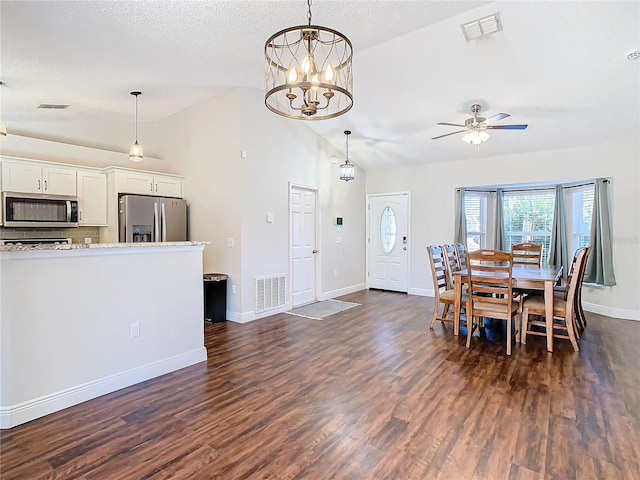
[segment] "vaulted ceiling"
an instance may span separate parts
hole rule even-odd
[[[625,53],[640,48],[640,2],[632,1],[342,1],[316,0],[312,4],[313,23],[336,29],[351,39],[354,49],[354,108],[336,119],[307,124],[343,152],[345,128],[351,130],[350,159],[366,169],[473,158],[636,139],[640,130],[640,60],[628,60]],[[1,40],[2,119],[11,133],[50,138],[51,122],[64,122],[66,129],[85,122],[130,122],[133,111],[132,90],[142,90],[140,122],[155,122],[236,86],[264,89],[264,43],[270,35],[283,28],[307,23],[305,1],[20,1],[2,0],[0,4]],[[455,127],[437,126],[437,122],[465,123],[471,104],[480,103],[487,117],[503,111],[512,115],[499,123],[528,123],[525,131],[491,131],[491,138],[478,148],[462,143],[462,134],[431,141],[432,137],[455,131]],[[468,43],[459,25],[499,11],[504,30]],[[63,111],[37,110],[40,103],[69,103],[72,107]]]

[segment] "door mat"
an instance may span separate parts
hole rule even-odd
[[[361,305],[357,303],[339,301],[337,300],[327,300],[313,303],[292,309],[286,313],[307,318],[320,320],[326,317],[349,309]]]

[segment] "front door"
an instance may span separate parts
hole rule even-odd
[[[317,253],[316,246],[316,191],[302,188],[292,187],[290,195],[291,241],[292,308],[316,301],[316,265],[315,258]]]
[[[369,203],[369,271],[368,284],[369,288],[373,288],[403,292],[408,292],[408,248],[409,244],[408,231],[409,205],[409,193],[370,196]]]

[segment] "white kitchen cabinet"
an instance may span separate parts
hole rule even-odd
[[[50,164],[45,164],[34,162],[26,162],[7,160],[2,160],[2,190],[11,192],[36,193],[55,195],[76,195],[76,169],[69,167]]]
[[[77,174],[77,189],[79,213],[79,224],[86,226],[102,226],[107,225],[107,179],[106,174],[98,171],[78,169]]]
[[[115,177],[116,189],[118,193],[141,194],[182,198],[182,177],[165,174],[160,174],[149,172],[142,172],[123,170],[115,170]]]

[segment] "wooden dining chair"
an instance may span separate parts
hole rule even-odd
[[[431,268],[434,290],[434,308],[430,325],[432,331],[437,320],[441,321],[444,327],[445,322],[455,323],[454,312],[454,305],[455,301],[453,288],[449,287],[449,275],[447,262],[444,250],[441,246],[436,245],[432,245],[427,248]],[[442,314],[438,316],[441,304],[443,307]],[[467,299],[463,297],[465,303]]]
[[[456,243],[455,245],[458,255],[458,261],[460,269],[463,270],[467,268],[467,264],[468,250],[466,246],[464,244],[460,243]]]
[[[529,242],[519,243],[521,244],[512,245],[511,250],[513,257],[513,263],[520,264],[534,264],[540,267],[542,259],[542,245]]]
[[[446,244],[442,246],[444,255],[447,263],[448,283],[448,288],[452,289],[454,285],[454,281],[453,274],[461,269],[459,261],[458,252],[456,246],[451,244]]]
[[[576,292],[574,298],[574,315],[578,328],[575,335],[579,337],[581,332],[586,328],[586,318],[582,307],[581,294],[583,280],[586,267],[587,258],[591,248],[590,246],[578,248],[574,254],[567,278],[564,285],[554,287],[554,294],[562,299],[567,300],[570,285],[576,278]],[[584,249],[584,254],[579,262],[579,253]]]
[[[468,290],[469,296],[467,310],[467,315],[470,319],[467,331],[467,347],[469,349],[473,332],[476,328],[480,328],[483,317],[506,320],[507,324],[507,355],[511,355],[513,328],[519,325],[512,320],[520,313],[520,303],[513,298],[513,284],[512,275],[513,259],[512,254],[496,250],[483,249],[469,252],[468,258],[469,284]]]
[[[579,280],[579,273],[575,273],[574,273],[568,283],[567,298],[555,297],[553,304],[553,330],[552,335],[556,338],[569,339],[575,351],[579,350],[576,331],[575,300],[576,293]],[[545,302],[543,297],[537,295],[533,295],[524,299],[522,307],[522,327],[521,342],[526,345],[526,339],[528,334],[543,336],[547,337],[546,322],[544,318],[539,318],[545,316]],[[584,247],[577,250],[577,255],[575,261],[576,265],[574,272],[578,272],[586,252]]]

